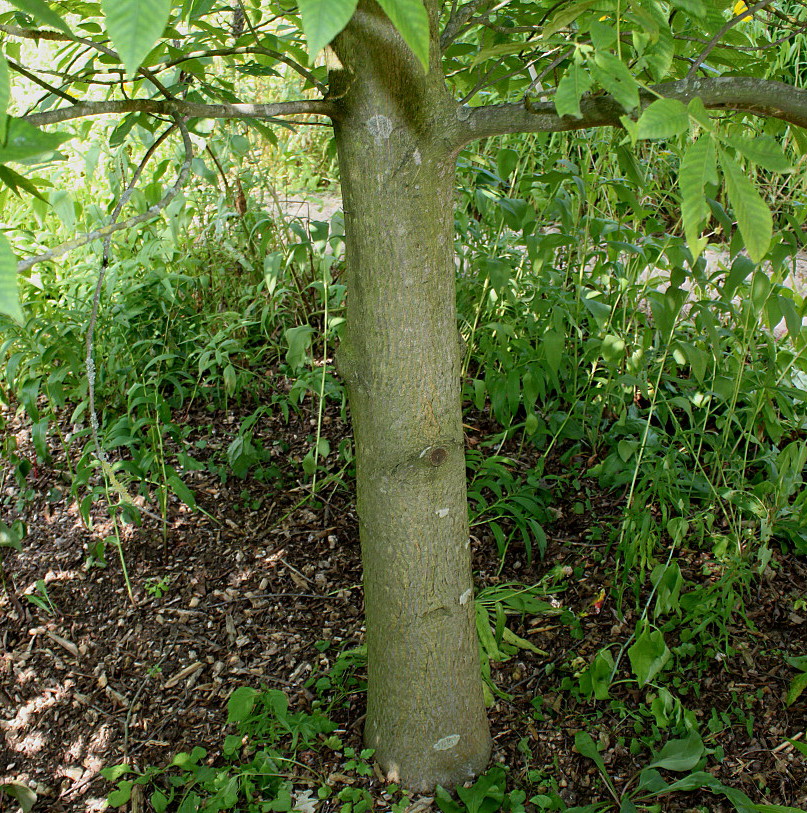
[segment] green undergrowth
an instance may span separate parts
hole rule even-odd
[[[175,755],[166,767],[137,769],[125,762],[102,769],[103,777],[115,785],[106,799],[110,807],[140,804],[145,797],[154,813],[211,813],[228,810],[237,813],[261,813],[291,811],[312,812],[324,804],[343,813],[363,813],[377,808],[400,813],[417,807],[417,801],[393,782],[372,789],[376,774],[372,749],[357,749],[345,743],[345,734],[324,712],[327,701],[321,692],[308,711],[292,711],[287,695],[276,689],[241,687],[232,692],[227,703],[228,732],[221,743],[221,757],[213,760],[201,746]],[[798,813],[796,808],[772,804],[756,804],[743,792],[720,781],[706,770],[716,751],[706,746],[694,722],[683,735],[672,736],[652,751],[640,769],[616,782],[607,768],[600,747],[588,733],[580,730],[573,739],[577,753],[594,764],[602,782],[602,801],[570,808],[562,801],[557,780],[533,769],[518,778],[508,766],[497,763],[477,779],[452,793],[438,785],[432,800],[442,813],[523,813],[528,810],[598,813],[606,811],[661,811],[672,794],[704,793],[729,804],[738,813]],[[364,666],[354,650],[338,656],[328,675],[341,686],[346,674]],[[799,752],[807,757],[807,747],[793,741]],[[330,700],[338,702],[339,691]],[[311,678],[321,683],[324,676]]]
[[[195,510],[196,498],[186,482],[188,472],[208,468],[221,477],[277,479],[278,473],[255,435],[254,426],[266,414],[280,415],[284,421],[308,411],[311,400],[333,400],[344,410],[344,392],[330,365],[314,365],[313,356],[331,353],[341,319],[345,287],[340,282],[343,247],[341,218],[329,223],[304,223],[270,215],[258,209],[237,215],[226,195],[212,196],[202,188],[171,209],[169,219],[150,224],[116,243],[100,294],[100,312],[94,335],[95,391],[100,443],[112,465],[101,467],[91,438],[85,340],[101,260],[95,246],[73,253],[70,265],[41,264],[26,291],[25,325],[4,317],[0,326],[0,395],[7,405],[23,414],[30,427],[35,459],[19,453],[14,436],[4,435],[2,452],[17,480],[16,510],[21,511],[32,494],[26,480],[33,466],[62,460],[63,476],[86,524],[92,524],[92,508],[107,505],[118,520],[136,521],[132,497],[142,495],[152,512],[167,516],[169,502],[176,500]],[[38,227],[49,230],[52,243],[71,237],[71,230],[102,217],[88,188],[71,194],[53,193],[50,205],[37,201]],[[243,417],[222,458],[212,460],[186,441],[193,428],[186,417],[195,412],[210,414],[236,410]],[[303,476],[311,479],[331,452],[326,438],[316,438],[303,464]],[[124,152],[107,156],[108,186],[118,189],[121,175],[132,169]],[[135,211],[151,206],[150,186],[132,198]],[[87,553],[92,562],[104,564],[106,541]],[[348,446],[333,449],[343,465],[353,457]],[[103,162],[96,150],[86,161]]]
[[[764,265],[755,265],[741,253],[728,253],[711,269],[703,257],[695,261],[681,239],[603,217],[593,207],[582,213],[575,192],[588,186],[573,163],[559,159],[551,173],[519,172],[513,152],[503,148],[493,160],[482,156],[465,164],[464,208],[459,209],[460,311],[467,344],[465,398],[500,427],[482,451],[469,452],[471,517],[490,529],[502,561],[515,549],[529,560],[544,553],[555,502],[570,485],[583,497],[572,509],[586,515],[593,509],[586,492],[622,494],[619,516],[597,531],[617,563],[613,591],[619,610],[638,610],[637,641],[661,640],[661,627],[681,629],[682,644],[695,639],[723,651],[729,650],[729,626],[742,615],[744,599],[755,579],[772,563],[772,554],[807,555],[807,492],[803,487],[807,452],[807,330],[801,325],[807,312],[803,298],[784,284],[800,244],[785,232]],[[692,549],[704,551],[710,561],[708,583],[682,572],[678,558]],[[507,444],[533,463],[528,466],[492,453]],[[558,225],[549,234],[538,229],[536,212]]]

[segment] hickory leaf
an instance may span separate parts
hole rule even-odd
[[[298,0],[302,23],[302,28],[308,42],[311,59],[323,48],[346,26],[356,9],[358,0]]]
[[[721,150],[720,161],[725,179],[727,195],[734,211],[738,226],[749,255],[754,262],[759,262],[767,252],[772,239],[773,221],[771,212],[752,182],[748,178],[741,168],[729,155]]]
[[[429,59],[429,24],[428,15],[422,0],[378,0],[379,4],[395,26],[407,44],[417,57],[424,69],[428,71]]]
[[[159,39],[169,19],[171,5],[170,0],[102,0],[101,6],[105,16],[108,33],[125,67],[129,77],[133,77],[144,60]]]

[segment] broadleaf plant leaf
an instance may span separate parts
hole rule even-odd
[[[637,137],[647,139],[668,138],[683,134],[689,127],[689,117],[686,106],[676,99],[662,98],[653,102],[644,110],[637,123]]]
[[[555,107],[559,116],[572,116],[579,119],[582,115],[580,108],[580,99],[590,88],[592,83],[591,76],[581,65],[573,64],[567,71],[558,84],[554,100]]]
[[[20,162],[34,160],[41,157],[49,157],[65,141],[72,137],[66,133],[54,132],[47,132],[20,119],[8,116],[7,122],[7,135],[4,143],[0,145],[0,164],[11,162]]]
[[[726,786],[709,773],[699,771],[688,775],[668,786],[663,792],[665,794],[674,792],[699,790],[706,789],[715,794],[722,794],[730,801],[738,813],[753,813],[757,808],[743,792],[737,789]]]
[[[0,234],[0,312],[10,316],[20,323],[24,321],[22,310],[20,304],[18,288],[17,260],[9,244],[4,235]]]
[[[309,325],[296,326],[285,331],[285,337],[288,344],[288,350],[286,354],[286,361],[295,371],[306,363],[307,355],[307,351],[311,344],[314,329]]]
[[[705,190],[707,183],[717,183],[714,143],[709,135],[703,133],[685,152],[680,167],[678,180],[682,201],[682,215],[686,241],[695,259],[699,257],[706,245],[706,239],[701,237],[701,231],[710,214],[710,210],[705,198]]]
[[[670,652],[664,640],[663,634],[658,630],[652,630],[646,625],[635,642],[628,650],[629,657],[633,671],[637,678],[640,687],[644,686],[653,679],[658,672],[662,669],[671,656]]]
[[[634,110],[639,104],[638,84],[628,68],[616,55],[606,52],[597,54],[594,61],[589,60],[588,64],[595,80],[628,112]]]
[[[720,161],[726,184],[727,195],[733,209],[739,229],[749,255],[754,262],[760,262],[770,246],[773,229],[773,219],[769,208],[753,184],[733,158],[721,150]]]
[[[590,8],[597,4],[599,0],[581,0],[581,2],[572,3],[571,5],[560,6],[559,10],[552,17],[543,27],[541,35],[541,39],[546,40],[554,34],[565,28],[578,17]]]
[[[170,16],[171,0],[102,0],[101,6],[106,18],[107,29],[112,42],[122,61],[129,77],[133,77],[144,60],[161,36]]]
[[[672,0],[672,5],[695,16],[700,17],[704,16],[707,11],[706,5],[700,0]]]
[[[0,792],[15,800],[19,806],[21,813],[30,813],[37,801],[37,796],[36,792],[23,783],[17,782],[8,782],[4,783],[0,783]]]
[[[786,695],[785,704],[789,706],[796,702],[802,694],[807,688],[807,672],[802,672],[794,678],[791,682]]]
[[[791,169],[791,164],[780,145],[771,136],[763,136],[752,138],[741,136],[731,136],[724,138],[726,142],[736,149],[744,157],[772,172],[786,172]]]
[[[422,0],[378,0],[379,4],[395,26],[407,44],[412,50],[425,70],[428,71],[429,61],[429,24],[428,15]]]
[[[575,733],[575,749],[582,755],[594,761],[604,780],[612,790],[615,790],[613,783],[607,771],[603,758],[591,736],[587,732],[582,731]]]
[[[302,27],[308,43],[310,55],[312,60],[348,23],[356,9],[359,0],[298,0],[302,23]]]
[[[72,32],[62,17],[51,9],[49,5],[43,0],[8,0],[12,5],[36,19],[45,24],[53,27],[71,36]]]
[[[11,170],[10,167],[0,165],[0,184],[4,185],[11,189],[15,195],[21,196],[20,189],[35,197],[47,204],[48,200],[39,190],[34,183],[27,178]]]
[[[255,705],[258,694],[257,690],[250,687],[241,686],[234,690],[228,699],[227,706],[227,723],[233,723],[242,722],[246,720],[252,712]]]
[[[685,738],[671,740],[666,743],[648,764],[647,768],[662,768],[667,770],[680,772],[692,770],[698,763],[706,752],[701,738],[697,731],[692,730]]]

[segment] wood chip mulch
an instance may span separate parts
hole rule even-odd
[[[20,491],[9,469],[5,471],[2,516],[7,523],[22,517],[29,531],[21,552],[4,551],[6,589],[0,592],[0,781],[23,781],[38,793],[35,812],[72,813],[101,810],[111,787],[98,773],[102,767],[126,761],[135,766],[166,765],[175,753],[201,745],[215,761],[226,731],[226,699],[238,685],[285,689],[293,709],[310,709],[313,694],[304,684],[312,674],[325,672],[337,652],[363,643],[362,593],[357,523],[349,486],[325,489],[321,508],[311,510],[298,468],[312,430],[308,415],[267,421],[262,430],[264,447],[275,449],[284,485],[230,476],[225,483],[208,471],[189,472],[186,479],[205,514],[171,501],[166,531],[147,517],[141,527],[125,526],[123,556],[134,596],[129,598],[117,548],[107,545],[105,567],[87,566],[87,550],[115,530],[102,506],[94,508],[94,527],[88,531],[59,473],[64,467],[64,451],[54,451],[54,461],[36,465],[28,477],[29,499],[19,504]],[[606,797],[592,764],[573,751],[574,733],[584,728],[593,735],[618,786],[648,758],[632,756],[618,741],[633,734],[633,723],[604,702],[582,701],[560,688],[561,679],[607,644],[627,640],[637,617],[625,601],[625,618],[619,620],[610,594],[596,607],[601,588],[610,589],[614,563],[589,536],[592,524],[614,522],[615,497],[596,494],[594,508],[583,516],[569,509],[579,495],[561,494],[545,560],[529,563],[515,549],[501,574],[493,539],[478,533],[474,564],[479,586],[515,579],[532,584],[558,563],[576,572],[561,600],[581,620],[577,631],[548,619],[514,619],[513,630],[552,654],[546,660],[526,651],[493,669],[497,685],[514,699],[498,699],[490,712],[496,759],[509,766],[512,786],[525,786],[531,795],[547,789],[523,784],[537,773],[554,783],[568,805],[585,804]],[[744,717],[710,737],[706,745],[725,749],[725,760],[709,770],[756,801],[807,806],[807,762],[786,740],[804,735],[807,719],[805,697],[787,709],[781,700],[795,672],[783,662],[780,651],[807,653],[805,611],[793,611],[794,597],[807,595],[807,569],[803,560],[775,561],[745,601],[754,630],[737,623],[731,643],[736,657],[719,658],[691,680],[699,689],[685,698],[707,734],[711,709],[741,709]],[[243,414],[200,412],[185,418],[193,427],[188,439],[208,438],[207,455],[226,448]],[[332,712],[346,744],[361,748],[362,694]],[[664,801],[664,810],[728,810],[717,797],[685,795]],[[340,775],[339,755],[321,751],[300,759],[325,761],[316,768],[323,776]],[[35,458],[26,426],[7,413],[21,455]],[[349,433],[335,410],[326,428],[334,450]],[[27,600],[42,579],[54,610],[49,613]],[[623,703],[638,705],[643,696],[634,683],[613,693]],[[378,778],[357,780],[379,790]],[[329,800],[320,810],[336,810],[339,803]],[[210,426],[226,427],[214,439]],[[530,702],[541,696],[540,714]]]

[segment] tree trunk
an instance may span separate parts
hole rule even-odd
[[[468,530],[460,381],[461,350],[456,324],[453,246],[454,156],[451,126],[457,115],[437,69],[427,75],[375,4],[362,2],[354,19],[334,45],[344,68],[332,75],[332,93],[341,109],[335,123],[345,215],[347,275],[347,323],[336,361],[348,389],[357,456],[357,500],[363,561],[368,658],[368,702],[365,738],[389,779],[415,790],[430,790],[437,784],[455,786],[484,769],[490,755],[490,739],[483,701],[476,632]]]

